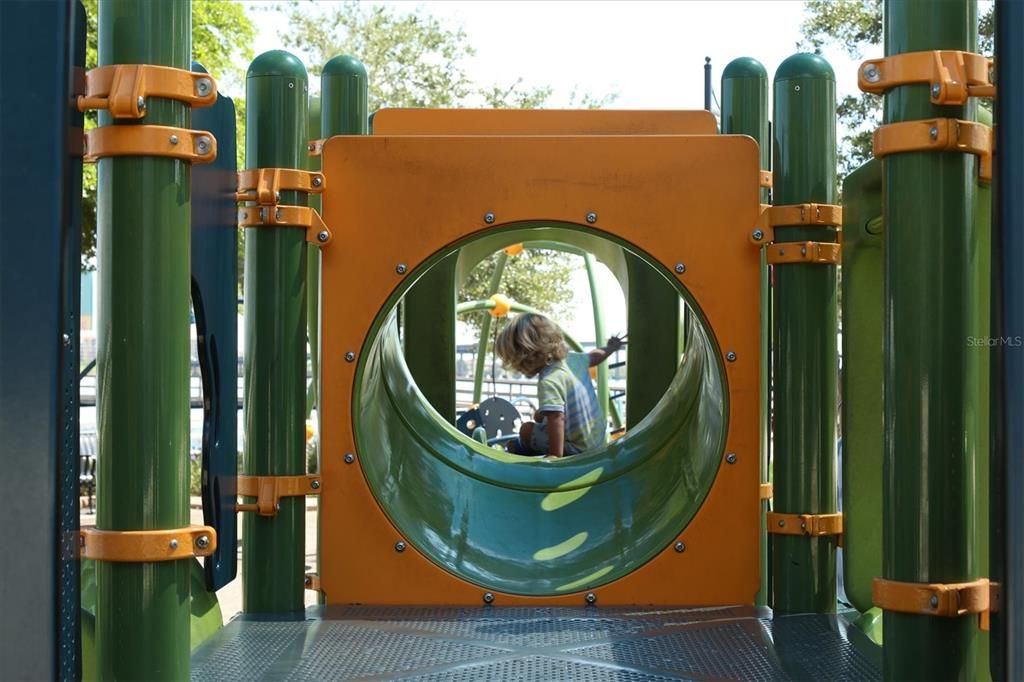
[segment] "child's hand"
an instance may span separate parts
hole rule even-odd
[[[616,352],[626,345],[627,341],[627,335],[614,335],[609,338],[605,348],[606,352],[610,355]]]

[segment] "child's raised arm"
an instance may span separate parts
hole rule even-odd
[[[599,365],[603,362],[611,355],[626,345],[627,339],[627,335],[613,335],[608,341],[605,347],[593,350],[588,353],[590,361],[589,364],[591,367]]]

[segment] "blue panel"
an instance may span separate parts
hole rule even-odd
[[[237,473],[237,234],[235,202],[236,173],[235,109],[231,99],[220,95],[214,107],[193,109],[192,128],[212,132],[217,141],[217,160],[212,164],[192,166],[192,251],[191,255],[192,299],[196,322],[199,360],[202,375],[204,420],[202,449],[204,522],[215,528],[218,538],[217,551],[205,560],[207,589],[215,590],[234,580],[237,569],[237,531],[235,482]],[[194,63],[192,70],[206,72],[200,64]]]
[[[78,529],[78,350],[81,196],[81,115],[73,107],[73,66],[84,61],[84,14],[77,0],[36,1],[6,0],[0,3],[0,56],[6,66],[0,91],[0,190],[3,209],[0,227],[0,433],[3,473],[0,477],[0,498],[4,506],[0,537],[3,546],[17,549],[0,563],[0,601],[5,607],[0,625],[0,675],[7,679],[75,679],[79,678],[77,533]]]

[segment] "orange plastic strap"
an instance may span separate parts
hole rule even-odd
[[[896,153],[920,151],[956,151],[974,154],[979,157],[979,179],[989,183],[992,178],[993,160],[992,162],[993,142],[992,129],[984,124],[956,119],[941,118],[900,122],[883,125],[875,131],[873,141],[873,153],[877,158]]]
[[[217,88],[214,80],[208,73],[199,73],[164,66],[130,64],[96,67],[85,74],[85,95],[77,97],[78,110],[107,109],[115,119],[141,118],[145,115],[146,97],[157,97],[181,101],[193,107],[213,106],[217,98]]]
[[[260,205],[273,205],[279,203],[279,191],[299,191],[314,194],[321,194],[326,189],[326,178],[319,172],[282,168],[261,168],[241,171],[237,175],[237,201],[253,201]]]
[[[771,227],[804,225],[827,226],[842,226],[842,207],[838,205],[807,203],[806,204],[784,205],[774,205],[767,207],[767,224]]]
[[[760,484],[759,499],[764,500],[769,500],[773,498],[773,484],[769,482]]]
[[[257,498],[256,504],[236,504],[236,512],[256,512],[261,516],[272,517],[277,515],[279,508],[279,501],[281,497],[316,495],[320,493],[322,479],[315,475],[281,476],[258,476],[238,475],[237,480],[237,495]]]
[[[81,528],[80,533],[80,557],[104,561],[141,563],[177,560],[214,554],[217,544],[216,531],[211,527],[194,525],[185,528],[138,531],[99,530],[93,527]]]
[[[773,175],[772,171],[768,170],[759,170],[759,186],[762,188],[772,188],[773,184]]]
[[[991,600],[991,587],[988,579],[981,579],[970,582],[946,584],[904,582],[875,578],[872,587],[872,600],[874,605],[888,611],[944,617],[957,617],[970,614],[982,614],[990,610]]]
[[[778,264],[795,263],[835,265],[841,261],[841,245],[837,243],[805,241],[806,242],[776,242],[767,249],[767,262],[771,264]]]
[[[310,140],[307,147],[308,152],[308,156],[312,157],[316,156],[320,156],[322,153],[323,146],[326,141],[325,139],[318,139],[314,140]]]
[[[210,132],[155,125],[110,125],[99,127],[86,132],[84,140],[84,161],[93,162],[100,158],[116,156],[146,156],[175,158],[197,164],[210,163],[216,159],[217,149],[215,137]]]
[[[880,95],[892,88],[912,84],[929,84],[931,103],[938,105],[962,105],[971,97],[994,97],[996,92],[990,77],[993,61],[979,54],[953,50],[937,50],[904,53],[864,62],[859,69],[858,84],[862,91]]]
[[[767,512],[767,532],[775,534],[817,536],[841,535],[843,531],[843,517],[841,513],[819,514],[798,514],[774,512]]]
[[[331,243],[332,235],[319,214],[313,208],[298,206],[274,205],[268,206],[254,206],[240,208],[238,212],[238,224],[240,228],[261,227],[276,227],[303,228],[306,232],[305,237],[307,242],[321,246]]]
[[[503,294],[493,294],[488,300],[492,301],[495,305],[493,309],[489,310],[490,315],[495,318],[506,317],[511,310],[511,300]]]

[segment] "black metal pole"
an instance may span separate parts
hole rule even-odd
[[[1001,585],[1001,603],[992,615],[991,672],[993,680],[1024,680],[1024,649],[1020,645],[1024,632],[1024,545],[1019,541],[1024,533],[1024,498],[1020,494],[1024,478],[1024,351],[1019,343],[1024,336],[1024,273],[1019,266],[1024,260],[1024,209],[1019,190],[1024,184],[1024,134],[1016,123],[1024,119],[1024,44],[1019,40],[1024,28],[1024,4],[1016,0],[997,0],[995,7],[996,25],[995,41],[998,69],[998,96],[995,101],[996,167],[992,248],[993,278],[993,333],[1000,338],[992,364],[992,406],[993,434],[991,472],[991,577]]]
[[[712,106],[712,82],[711,59],[710,57],[706,57],[704,67],[704,109],[711,112]]]

